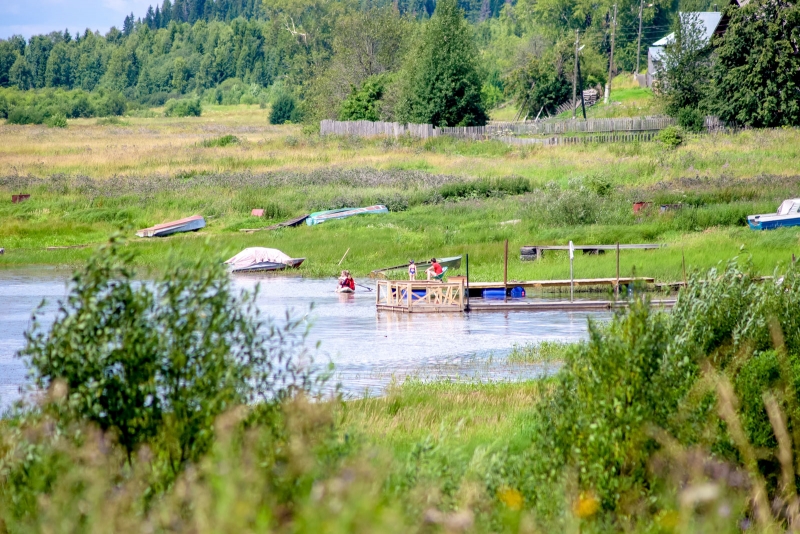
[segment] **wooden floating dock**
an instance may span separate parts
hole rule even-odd
[[[620,244],[618,245],[598,244],[596,245],[573,245],[573,249],[582,251],[585,254],[602,254],[606,251],[615,250],[651,250],[666,247],[666,244]],[[546,250],[557,251],[565,251],[569,250],[569,245],[533,245],[520,247],[520,257],[521,261],[532,261],[542,258]]]
[[[506,302],[499,300],[495,301],[479,299],[472,299],[469,305],[469,312],[496,311],[526,311],[533,312],[556,311],[603,311],[627,308],[631,303],[625,300],[617,301],[589,300],[567,301],[527,301],[523,299],[510,299]],[[675,304],[676,299],[650,300],[652,306],[656,307],[669,308]]]
[[[472,282],[468,285],[470,290],[499,289],[506,287],[543,288],[569,287],[572,282],[568,279],[562,279],[560,280],[540,280],[526,281],[510,280],[506,283],[500,282]],[[599,286],[606,285],[610,286],[623,285],[628,285],[636,283],[641,283],[650,284],[654,283],[655,279],[651,277],[615,277],[611,278],[599,278],[577,279],[571,280],[575,287],[584,286]]]
[[[376,310],[406,313],[457,313],[469,311],[479,312],[486,311],[600,311],[624,308],[630,305],[628,301],[583,300],[573,301],[531,301],[524,299],[492,300],[466,298],[467,288],[462,276],[447,282],[429,281],[383,280],[376,282]],[[546,287],[547,283],[552,283],[551,287],[563,287],[563,280],[546,281],[509,282],[508,287],[523,285],[527,287]],[[582,285],[592,285],[617,283],[617,278],[612,279],[582,279]],[[469,284],[470,292],[479,284],[484,288],[504,288],[502,283],[489,282]],[[675,299],[651,300],[652,306],[663,307],[670,307],[675,304]],[[619,278],[620,284],[642,281],[653,281],[653,278]]]
[[[570,279],[563,280],[542,280],[526,281],[510,280],[505,284],[502,282],[471,282],[468,289],[470,297],[481,297],[484,289],[501,289],[505,288],[510,289],[514,287],[522,287],[528,289],[543,289],[566,288],[570,287]],[[601,278],[573,279],[573,287],[602,286],[607,286],[616,287],[617,285],[624,286],[635,284],[653,284],[656,280],[651,277],[620,277],[619,279],[615,278]]]
[[[378,310],[408,313],[425,313],[464,312],[466,305],[465,285],[463,278],[456,281],[445,282],[433,281],[409,281],[381,280],[377,282],[376,291],[376,306]]]

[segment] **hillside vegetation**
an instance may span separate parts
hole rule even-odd
[[[343,253],[351,248],[344,265],[361,277],[376,268],[421,258],[469,253],[472,278],[500,280],[503,241],[509,238],[512,252],[522,245],[559,243],[666,243],[667,247],[658,251],[622,253],[622,273],[654,276],[663,282],[681,280],[684,253],[688,271],[711,266],[743,250],[752,255],[755,268],[766,276],[796,253],[797,229],[753,233],[744,222],[748,214],[774,211],[782,199],[796,196],[798,132],[790,129],[688,137],[674,150],[659,142],[528,148],[442,138],[426,140],[337,138],[303,134],[298,126],[263,126],[269,111],[254,106],[212,107],[201,118],[127,118],[114,124],[97,124],[95,119],[76,120],[65,135],[63,130],[32,126],[0,126],[0,229],[1,265],[82,264],[92,248],[45,250],[49,247],[95,245],[122,226],[130,236],[137,229],[198,213],[206,216],[208,227],[199,233],[154,240],[135,240],[129,245],[141,251],[137,261],[161,270],[169,257],[186,261],[209,254],[221,262],[247,246],[271,246],[308,259],[299,272],[317,276],[334,275]],[[392,213],[327,223],[323,225],[244,234],[239,229],[264,227],[310,211],[385,203]],[[519,262],[512,257],[509,274],[512,279],[567,278],[569,266],[562,254],[551,254],[540,262]],[[615,276],[615,258],[610,255],[577,257],[576,277]],[[634,201],[650,201],[653,206],[636,215],[631,208]],[[29,201],[11,204],[11,194],[31,193]],[[681,204],[681,209],[660,213],[660,204]],[[250,217],[252,208],[265,208],[265,218]]]

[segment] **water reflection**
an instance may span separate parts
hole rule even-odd
[[[282,320],[288,310],[293,316],[302,315],[310,323],[309,346],[320,344],[319,361],[332,361],[335,366],[335,381],[340,382],[344,393],[356,396],[366,392],[379,393],[389,382],[411,376],[422,379],[445,378],[473,380],[490,380],[540,376],[553,370],[543,366],[506,364],[505,357],[514,345],[545,340],[574,341],[586,337],[587,317],[607,318],[608,312],[479,312],[468,314],[401,314],[375,311],[374,294],[360,287],[355,294],[336,294],[334,280],[248,275],[233,277],[235,287],[251,291],[260,284],[257,306],[266,314]],[[41,321],[45,326],[52,321],[57,309],[57,300],[65,296],[69,272],[56,270],[23,269],[0,271],[0,403],[5,405],[18,396],[19,386],[25,382],[25,367],[13,356],[24,344],[23,332],[30,327],[30,314],[44,297],[48,300]],[[371,285],[368,280],[360,280],[363,285]]]

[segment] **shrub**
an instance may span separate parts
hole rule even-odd
[[[67,119],[65,114],[59,112],[49,117],[45,120],[45,124],[51,127],[66,128],[67,126]]]
[[[553,450],[558,465],[575,465],[585,486],[595,492],[605,507],[613,509],[621,495],[636,491],[645,483],[646,464],[653,445],[644,432],[646,422],[663,423],[664,407],[675,407],[678,396],[664,391],[662,361],[669,339],[667,318],[662,314],[652,312],[646,304],[640,302],[633,305],[628,313],[618,316],[606,328],[590,321],[588,342],[567,353],[564,369],[560,374],[558,388],[546,415],[553,423],[552,435],[542,438],[553,442],[544,450]],[[679,392],[678,384],[671,384],[673,392]]]
[[[352,86],[350,95],[341,103],[339,114],[339,121],[353,121],[358,120],[379,121],[381,116],[381,100],[385,91],[385,88],[391,79],[385,75],[377,75],[369,78],[363,82],[359,88]]]
[[[42,124],[46,118],[44,110],[30,106],[15,106],[8,112],[8,123],[13,124],[18,124],[22,125],[29,124]]]
[[[166,104],[164,114],[168,117],[184,117],[193,116],[197,117],[201,116],[202,110],[201,104],[199,99],[195,98],[196,99],[169,100]]]
[[[117,92],[108,94],[97,103],[97,115],[102,116],[120,116],[125,113],[127,106],[126,100],[122,94]]]
[[[446,199],[455,199],[510,195],[519,195],[531,191],[530,181],[522,177],[515,177],[511,176],[493,180],[485,179],[451,183],[443,185],[439,190],[439,194]]]
[[[83,269],[73,276],[71,293],[60,306],[50,332],[43,331],[37,322],[26,336],[26,347],[19,353],[27,360],[37,386],[46,389],[61,381],[66,387],[66,401],[58,407],[63,418],[90,421],[114,433],[129,455],[143,442],[160,447],[170,470],[176,474],[187,462],[194,461],[208,449],[214,437],[214,417],[237,405],[256,401],[277,402],[298,389],[307,389],[311,384],[310,370],[299,367],[293,357],[303,340],[292,332],[299,324],[290,320],[285,331],[259,320],[254,294],[233,295],[229,279],[218,266],[195,265],[192,269],[176,268],[152,285],[138,283],[131,265],[132,256],[115,237],[108,245],[99,249]]]
[[[689,132],[701,133],[705,128],[705,117],[702,112],[694,108],[685,107],[679,110],[677,117],[678,123],[680,127]]]
[[[0,95],[0,118],[4,119],[8,117],[9,109],[9,105],[7,100],[4,95]]]
[[[228,134],[217,138],[207,139],[202,142],[202,146],[210,148],[213,147],[223,147],[239,143],[240,139],[234,135]]]
[[[296,101],[289,93],[281,93],[275,100],[272,106],[269,118],[270,124],[277,125],[284,124],[293,120],[296,115]]]
[[[66,115],[70,118],[87,118],[95,116],[95,111],[94,107],[86,94],[81,94],[69,103]]]
[[[660,131],[656,136],[656,140],[660,142],[669,149],[677,148],[683,141],[683,136],[680,128],[675,126],[670,126]]]

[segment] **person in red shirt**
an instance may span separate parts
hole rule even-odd
[[[355,291],[355,283],[349,271],[350,270],[343,270],[341,274],[339,281],[339,289],[349,288],[350,290]]]
[[[442,274],[443,270],[442,266],[437,262],[436,258],[431,258],[431,265],[426,271],[428,281],[432,276],[436,276]]]

